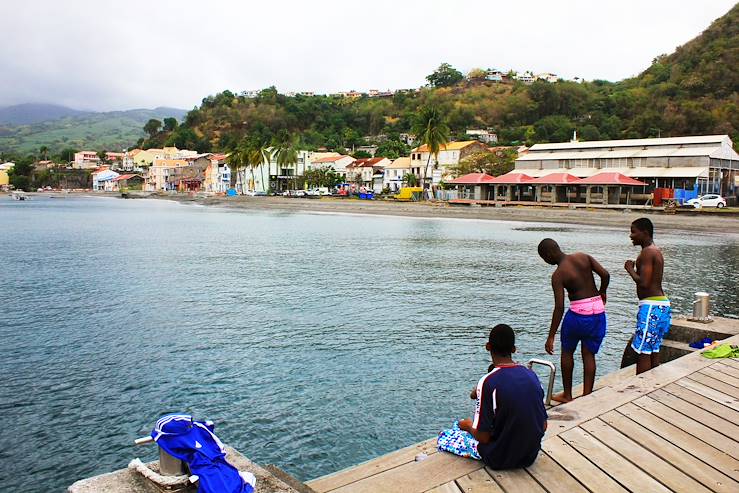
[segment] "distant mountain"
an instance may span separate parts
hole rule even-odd
[[[139,138],[144,136],[143,125],[152,118],[161,120],[168,117],[173,117],[181,121],[188,112],[184,109],[158,107],[154,109],[137,109],[122,111],[100,112],[77,112],[80,114],[63,116],[53,119],[25,125],[0,124],[0,152],[13,153],[35,153],[42,146],[47,146],[53,156],[65,148],[118,151],[134,146]]]
[[[0,124],[21,125],[27,125],[66,117],[86,115],[89,112],[81,111],[58,105],[41,103],[25,103],[16,105],[0,108]]]

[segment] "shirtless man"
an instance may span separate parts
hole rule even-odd
[[[665,295],[662,286],[664,259],[660,249],[653,243],[653,223],[647,218],[639,218],[632,223],[630,238],[633,244],[642,248],[635,264],[631,259],[626,261],[624,267],[636,284],[639,306],[635,333],[630,343],[631,348],[638,354],[636,373],[638,374],[656,367],[660,361],[659,351],[664,335],[669,331],[671,323],[671,308],[669,299]]]
[[[561,368],[564,391],[551,397],[556,401],[567,402],[572,401],[572,378],[574,366],[574,353],[580,341],[583,363],[583,395],[591,394],[594,384],[596,369],[595,358],[606,332],[607,324],[605,311],[606,293],[610,278],[609,273],[592,257],[584,253],[564,254],[554,240],[548,238],[541,241],[538,247],[538,253],[544,261],[551,265],[558,265],[551,279],[555,302],[549,333],[545,346],[547,353],[551,355],[554,350],[554,338],[562,320],[562,330],[560,335],[561,349]],[[563,319],[565,289],[569,295],[570,307]],[[596,289],[593,272],[600,276],[600,289]]]

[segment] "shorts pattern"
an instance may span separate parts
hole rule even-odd
[[[455,421],[452,428],[444,430],[438,435],[437,446],[438,450],[452,453],[459,456],[478,460],[482,460],[478,450],[478,446],[479,442],[468,432],[461,430],[457,421]]]
[[[640,354],[650,354],[659,352],[664,335],[669,331],[671,324],[671,307],[669,302],[640,302],[637,318],[637,323],[634,337],[632,343],[632,347],[634,351]]]

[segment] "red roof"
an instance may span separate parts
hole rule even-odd
[[[119,175],[119,176],[113,179],[113,181],[118,181],[131,179],[131,178],[139,176],[140,175],[134,174],[122,174],[124,175]]]
[[[575,176],[568,173],[560,172],[556,173],[553,173],[531,180],[527,183],[534,184],[548,184],[555,185],[559,184],[563,185],[570,184],[579,184],[582,180]]]
[[[317,159],[312,161],[312,163],[334,162],[342,159],[347,157],[349,156],[344,155],[341,155],[337,156],[330,156]]]
[[[513,184],[528,183],[533,179],[530,176],[523,173],[517,172],[510,172],[508,173],[494,178],[493,184]]]
[[[470,173],[457,178],[450,181],[449,184],[473,185],[477,185],[493,183],[496,178],[485,173]]]
[[[357,159],[353,164],[354,167],[371,167],[376,165],[384,159],[386,159],[382,157],[375,158],[365,158]]]
[[[580,184],[601,185],[616,185],[639,186],[643,186],[648,184],[617,172],[602,172],[584,179],[579,182]]]

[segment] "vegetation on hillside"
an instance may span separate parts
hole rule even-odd
[[[727,134],[739,143],[738,82],[736,68],[739,62],[739,4],[698,37],[670,54],[657,57],[649,68],[637,77],[616,83],[599,80],[583,83],[564,81],[553,83],[538,81],[528,86],[518,82],[499,84],[478,79],[479,75],[462,80],[458,71],[446,63],[427,78],[431,85],[411,93],[402,92],[390,97],[363,97],[354,99],[328,96],[285,96],[272,87],[265,89],[254,99],[227,90],[204,99],[199,107],[189,112],[182,125],[169,131],[161,130],[138,143],[144,146],[174,145],[203,151],[235,149],[246,136],[261,141],[271,141],[281,130],[300,137],[301,146],[314,149],[323,147],[342,152],[373,141],[362,137],[374,136],[377,143],[387,142],[399,143],[398,134],[412,132],[415,116],[426,107],[434,107],[443,114],[453,138],[462,139],[467,128],[490,127],[496,129],[502,144],[568,141],[576,130],[580,140],[662,137],[695,134]]]

